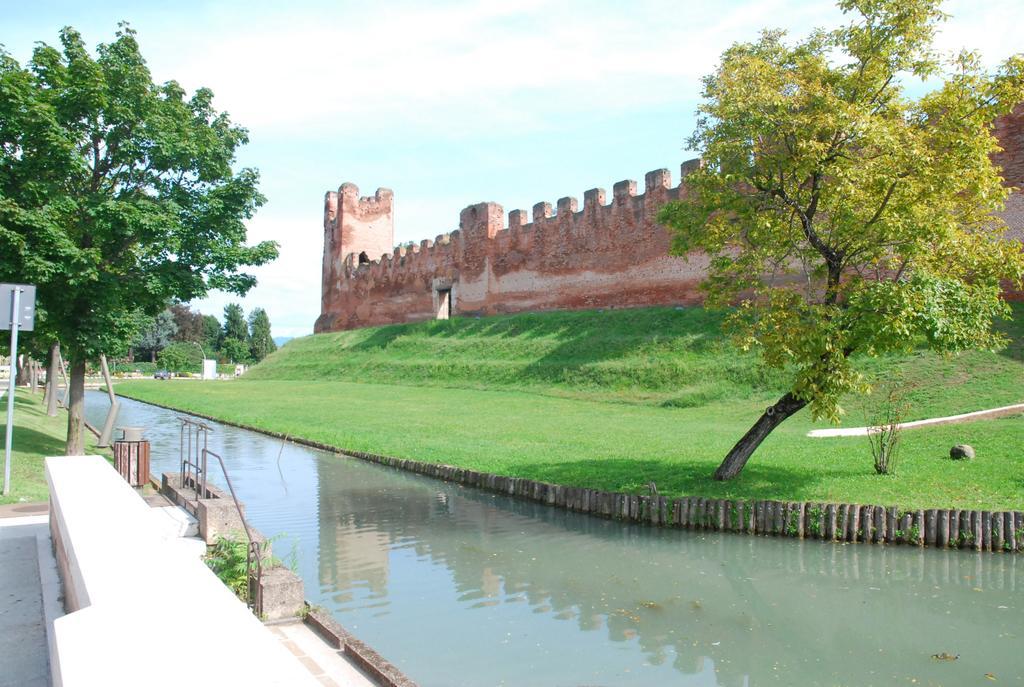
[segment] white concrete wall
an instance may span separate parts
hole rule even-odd
[[[51,502],[50,519],[58,556],[65,556],[64,581],[66,598],[75,600],[78,609],[55,621],[51,665],[55,687],[141,685],[315,685],[319,684],[202,562],[192,541],[177,538],[178,530],[166,525],[166,515],[153,512],[104,459],[98,456],[47,457],[45,462]]]

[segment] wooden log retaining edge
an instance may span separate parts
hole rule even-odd
[[[977,550],[1015,552],[1024,550],[1024,513],[1016,511],[991,512],[937,509],[902,512],[895,506],[715,499],[691,496],[670,500],[662,496],[597,491],[581,487],[558,485],[467,470],[449,466],[394,459],[361,452],[334,451],[353,457],[554,506],[601,517],[659,526],[853,542],[903,544],[944,548],[973,548]]]
[[[398,460],[367,453],[336,451],[353,457],[550,505],[600,517],[658,526],[850,542],[904,544],[945,548],[962,548],[998,552],[1024,551],[1024,513],[1017,511],[998,512],[934,509],[901,512],[896,506],[716,499],[688,496],[670,500],[663,496],[598,491],[581,487],[552,484],[406,460]]]
[[[469,486],[598,516],[659,526],[670,526],[688,529],[715,529],[755,534],[815,538],[830,541],[923,545],[997,552],[1024,552],[1024,511],[933,510],[900,511],[895,507],[824,503],[716,500],[687,496],[671,501],[646,495],[602,492],[486,473],[450,466],[353,451],[165,405],[144,401],[150,404],[346,456]],[[738,514],[739,526],[734,525],[731,515],[734,511]],[[569,491],[576,495],[567,501]]]

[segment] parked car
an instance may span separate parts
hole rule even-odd
[[[167,380],[171,379],[172,373],[166,370],[159,370],[154,373],[154,379],[161,380]]]

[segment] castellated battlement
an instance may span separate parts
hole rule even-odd
[[[463,241],[462,248],[466,248],[465,242],[494,240],[504,243],[520,233],[548,229],[565,229],[577,235],[614,226],[627,229],[643,217],[645,210],[654,214],[669,200],[678,198],[683,186],[673,187],[670,170],[660,169],[645,174],[645,193],[637,195],[637,181],[625,180],[615,183],[610,202],[605,189],[596,188],[585,191],[582,211],[576,197],[561,197],[554,206],[548,202],[535,203],[531,213],[521,209],[508,212],[507,219],[500,204],[489,202],[468,206],[461,211],[458,230],[435,237],[433,241],[426,239],[409,247],[402,245],[377,254],[356,237],[342,244],[347,278],[358,278],[360,266],[372,272],[374,265],[405,266],[405,257],[431,251],[437,245],[448,246],[453,238]],[[376,196],[358,198],[351,211],[354,216],[369,217],[393,213],[393,192],[388,189],[378,189]],[[358,195],[358,186],[345,182],[337,193],[329,191],[325,197],[324,225],[327,235],[333,235],[338,226],[338,200],[346,189],[353,200]],[[682,177],[699,167],[699,160],[689,160],[681,166]],[[358,260],[358,253],[364,253],[368,259]]]
[[[681,258],[669,255],[670,233],[655,221],[661,206],[686,194],[685,176],[701,167],[700,159],[682,163],[680,184],[674,187],[669,170],[661,169],[646,173],[642,195],[633,179],[614,183],[610,196],[602,187],[584,191],[582,207],[574,196],[534,204],[530,212],[515,208],[506,215],[498,203],[478,203],[461,210],[458,230],[406,247],[394,248],[394,195],[389,189],[378,189],[372,197],[360,197],[357,186],[347,183],[325,196],[322,308],[314,330],[318,332],[463,315],[482,315],[544,310],[700,304],[699,285],[707,273],[708,259],[700,253]],[[1024,102],[1010,114],[996,120],[993,129],[1003,150],[993,156],[1009,186],[1024,187]],[[1009,227],[1008,237],[1024,241],[1024,192],[1012,193],[1001,215]],[[1007,297],[1022,298],[1024,294],[1007,292]]]
[[[674,187],[671,173],[665,168],[646,173],[642,195],[635,180],[615,182],[610,195],[602,187],[584,191],[582,207],[575,196],[534,204],[531,212],[516,208],[506,215],[501,205],[491,202],[472,204],[461,211],[457,230],[408,246],[393,247],[393,193],[381,188],[373,197],[358,197],[358,187],[347,183],[325,197],[324,224],[325,231],[322,312],[315,329],[321,331],[436,318],[455,314],[470,315],[537,310],[614,307],[700,302],[697,286],[707,265],[701,259],[688,261],[668,255],[669,233],[655,221],[661,206],[685,193],[685,175],[700,166],[696,159],[681,165],[682,183]]]

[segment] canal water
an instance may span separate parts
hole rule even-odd
[[[941,685],[1024,684],[1024,556],[697,533],[606,521],[454,485],[215,424],[210,448],[223,456],[253,525],[275,540],[273,550],[303,576],[307,596],[423,686],[587,686],[663,685],[745,687],[768,685]],[[143,426],[151,443],[154,474],[178,470],[178,414],[124,398],[118,425]],[[108,403],[102,392],[87,392],[87,417],[101,425]]]

